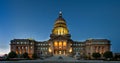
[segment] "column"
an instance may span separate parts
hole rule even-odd
[[[20,54],[22,54],[21,50],[22,50],[20,45],[19,49],[20,47]]]

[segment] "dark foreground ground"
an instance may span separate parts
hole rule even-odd
[[[64,56],[62,56],[62,59],[59,59],[58,56],[52,56],[54,57],[47,58],[43,60],[39,59],[35,60],[26,60],[12,61],[0,61],[0,63],[120,63],[120,61],[110,61],[96,60],[76,60],[75,58]]]
[[[75,61],[71,60],[53,60],[55,61],[51,60],[22,60],[20,61],[0,61],[0,63],[120,63],[120,61],[109,61],[95,60],[73,60]]]

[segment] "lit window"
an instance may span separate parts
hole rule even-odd
[[[26,42],[25,43],[26,45]]]
[[[21,48],[24,49],[24,47]]]
[[[57,28],[52,32],[55,34],[59,35],[63,35],[68,34],[68,30],[66,28],[60,27],[58,28]]]
[[[27,50],[27,45],[26,48]]]
[[[23,42],[20,43],[23,44]]]
[[[31,50],[33,48],[31,45]]]
[[[33,44],[31,41],[31,46]]]
[[[58,43],[56,42],[54,42],[54,46],[58,46]]]
[[[70,48],[69,52],[72,52],[72,48]]]
[[[59,46],[62,46],[62,42],[59,42]]]
[[[63,46],[66,46],[66,42],[63,42]]]
[[[19,44],[19,42],[16,43]]]

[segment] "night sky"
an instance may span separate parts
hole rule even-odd
[[[4,54],[9,52],[10,50],[10,40],[15,39],[19,39],[32,38],[38,41],[43,41],[48,40],[52,30],[55,21],[58,16],[60,9],[63,13],[63,16],[67,23],[68,28],[73,40],[78,41],[84,41],[89,38],[94,38],[99,39],[103,38],[104,39],[108,39],[110,40],[112,45],[111,50],[114,52],[120,52],[120,11],[120,0],[0,0],[0,54]]]

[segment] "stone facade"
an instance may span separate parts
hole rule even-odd
[[[69,33],[69,29],[68,31],[67,25],[65,20],[62,16],[62,14],[60,11],[59,16],[56,20],[54,26],[52,30],[52,33],[50,35],[50,39],[46,41],[41,42],[31,39],[15,39],[11,40],[10,47],[11,47],[11,51],[15,51],[18,54],[24,54],[22,53],[27,52],[29,55],[31,57],[33,53],[36,53],[39,58],[42,55],[67,55],[65,56],[72,55],[76,55],[74,54],[79,53],[81,57],[87,56],[91,56],[93,54],[91,53],[98,52],[101,54],[102,54],[107,51],[110,51],[110,45],[111,45],[109,40],[105,39],[89,39],[82,42],[78,41],[74,41],[71,39],[71,35]]]

